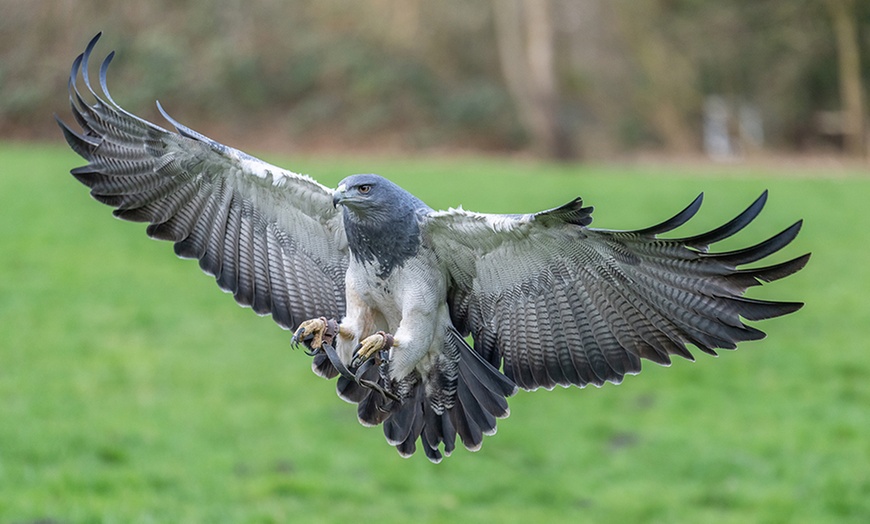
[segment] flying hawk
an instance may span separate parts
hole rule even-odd
[[[115,217],[148,223],[148,236],[173,242],[177,256],[198,259],[202,270],[214,276],[219,286],[259,314],[269,314],[314,356],[313,371],[327,378],[338,377],[338,395],[357,404],[360,423],[383,426],[386,438],[404,457],[414,454],[418,440],[428,458],[436,462],[454,449],[457,435],[467,448],[475,451],[509,411],[506,398],[523,388],[615,383],[641,370],[641,357],[666,366],[672,354],[691,359],[686,343],[713,355],[716,348],[734,349],[739,341],[762,339],[764,332],[744,324],[798,311],[802,303],[765,301],[743,297],[746,288],[785,277],[803,268],[810,254],[770,266],[739,269],[785,247],[799,232],[801,221],[755,246],[712,254],[707,247],[738,232],[756,217],[766,202],[766,192],[735,218],[710,232],[682,238],[660,238],[690,219],[700,208],[701,195],[674,217],[642,230],[620,231],[591,228],[591,211],[579,198],[553,210],[521,215],[480,214],[459,209],[436,211],[389,180],[370,174],[348,176],[334,191],[305,176],[272,165],[214,141],[173,120],[157,105],[176,131],[168,131],[123,110],[108,94],[105,75],[113,54],[101,63],[99,95],[88,78],[88,61],[99,35],[73,63],[68,91],[79,132],[58,119],[68,144],[89,163],[71,171],[95,199],[113,207]],[[93,102],[86,102],[77,86],[80,75]]]

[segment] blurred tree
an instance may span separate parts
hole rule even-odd
[[[695,154],[701,148],[703,101],[711,95],[720,96],[728,113],[728,132],[738,136],[744,127],[739,116],[752,113],[753,137],[763,136],[765,147],[800,149],[844,147],[856,152],[863,146],[870,72],[870,0],[643,0],[495,0],[491,2],[400,0],[349,1],[343,0],[154,0],[147,2],[112,2],[105,0],[0,0],[0,137],[58,137],[50,113],[65,113],[66,74],[73,56],[94,32],[105,30],[104,46],[112,46],[124,57],[113,66],[110,79],[119,101],[148,118],[159,118],[151,102],[159,96],[177,117],[238,145],[277,149],[291,147],[452,147],[495,150],[531,149],[546,156],[600,158],[638,148]]]
[[[549,0],[493,0],[492,4],[500,62],[505,81],[521,120],[531,136],[532,145],[541,154],[555,158],[567,159],[573,156],[569,140],[558,116],[559,98],[554,61],[554,39]]]
[[[863,156],[867,147],[864,106],[864,90],[861,71],[860,49],[857,26],[857,15],[855,7],[855,0],[825,0],[830,13],[837,46],[839,87],[840,92],[842,129],[844,137],[846,151],[855,156]]]
[[[686,153],[697,150],[700,141],[696,125],[692,126],[702,102],[699,89],[697,56],[693,53],[687,40],[685,20],[693,6],[665,0],[650,0],[643,2],[620,1],[617,6],[623,39],[629,50],[638,85],[633,94],[635,108],[646,119],[666,148],[679,153]]]

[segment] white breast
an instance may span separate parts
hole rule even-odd
[[[431,355],[438,354],[442,350],[444,333],[450,324],[449,311],[446,301],[447,285],[447,276],[439,265],[433,252],[423,247],[416,257],[409,259],[385,278],[377,277],[380,269],[378,264],[361,263],[352,258],[347,274],[347,321],[359,331],[358,336],[364,337],[381,330],[394,334],[397,345],[391,353],[392,363],[391,371],[397,379],[403,377],[415,367],[424,373]]]

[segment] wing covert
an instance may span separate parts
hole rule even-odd
[[[750,299],[742,296],[748,287],[785,277],[804,267],[810,255],[767,267],[743,269],[737,267],[760,260],[784,247],[799,233],[800,222],[754,247],[723,253],[708,253],[708,245],[736,234],[757,216],[766,201],[766,192],[736,218],[709,232],[685,238],[665,239],[658,237],[686,223],[699,210],[702,196],[672,218],[654,226],[632,231],[614,231],[589,228],[592,209],[577,199],[559,208],[531,215],[488,215],[456,210],[432,213],[426,227],[431,241],[452,279],[449,300],[454,325],[465,335],[472,334],[476,351],[525,389],[620,382],[625,375],[640,372],[642,358],[669,365],[671,354],[693,359],[685,344],[689,343],[712,355],[717,348],[734,349],[738,341],[760,339],[765,333],[742,322],[781,316],[799,309],[803,304]]]
[[[340,316],[344,310],[344,277],[348,258],[346,240],[341,218],[331,203],[331,191],[311,178],[284,170],[214,141],[171,119],[158,104],[158,108],[178,132],[171,132],[125,111],[110,97],[106,84],[106,73],[113,54],[109,54],[100,67],[101,95],[93,88],[88,75],[88,62],[99,33],[72,65],[69,87],[72,112],[82,132],[78,132],[57,118],[68,144],[89,163],[70,172],[91,189],[91,195],[97,200],[115,208],[114,215],[125,220],[148,222],[147,234],[153,238],[174,242],[177,256],[197,259],[204,272],[214,275],[220,288],[232,293],[240,304],[251,307],[259,314],[272,314],[276,322],[290,330],[307,317]],[[79,74],[94,103],[88,105],[77,86]]]

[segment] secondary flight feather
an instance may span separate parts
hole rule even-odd
[[[68,144],[89,163],[72,171],[97,200],[114,208],[116,217],[149,223],[148,236],[174,242],[177,255],[193,259],[241,304],[272,317],[312,354],[314,372],[336,380],[339,396],[358,405],[359,420],[366,425],[382,424],[387,441],[408,457],[419,447],[435,463],[452,452],[458,438],[467,449],[479,450],[484,436],[495,432],[497,419],[509,415],[507,400],[517,389],[621,382],[625,375],[640,372],[642,358],[668,365],[672,354],[691,359],[687,343],[707,353],[735,348],[738,342],[763,338],[764,332],[743,323],[794,313],[803,304],[745,298],[747,288],[785,277],[805,267],[809,254],[770,266],[743,268],[781,250],[798,235],[800,221],[758,245],[726,252],[710,252],[710,245],[734,235],[756,218],[767,200],[766,192],[734,219],[707,233],[681,238],[660,238],[690,220],[701,206],[701,196],[675,216],[657,225],[628,232],[590,228],[592,210],[578,198],[556,209],[528,215],[491,215],[460,210],[436,211],[395,184],[377,175],[351,175],[332,190],[307,177],[272,165],[214,141],[177,122],[160,110],[175,131],[167,130],[125,111],[110,97],[105,80],[112,53],[101,63],[98,91],[89,80],[89,61],[99,34],[73,63],[68,89],[77,129],[58,119]]]

